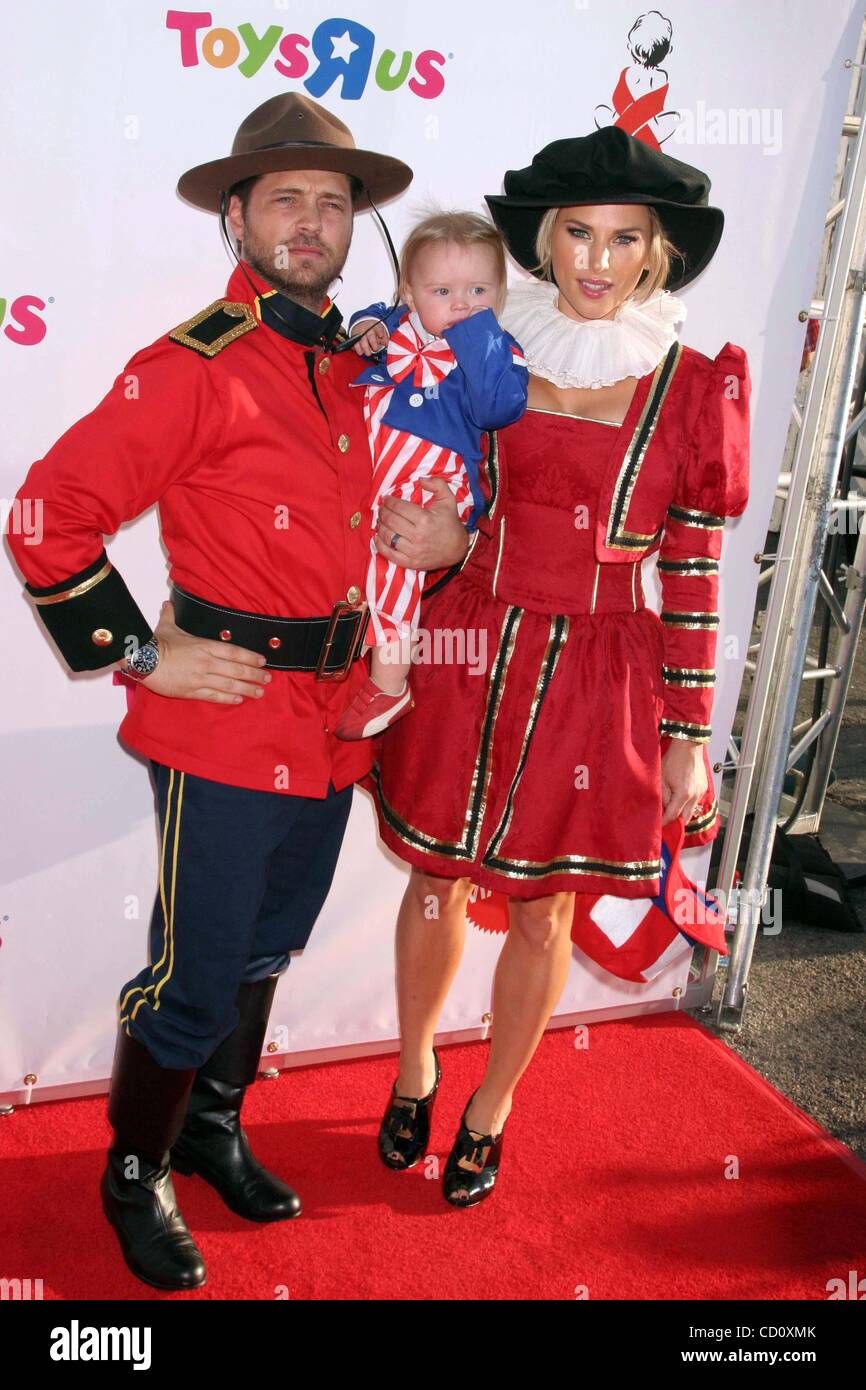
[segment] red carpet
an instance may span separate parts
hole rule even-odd
[[[574,1299],[585,1288],[590,1299],[827,1299],[827,1281],[866,1271],[866,1167],[684,1013],[590,1025],[588,1050],[576,1050],[571,1029],[548,1032],[518,1090],[506,1131],[503,1165],[493,1197],[474,1210],[453,1210],[421,1167],[399,1175],[383,1168],[374,1140],[396,1066],[392,1056],[294,1069],[252,1088],[244,1112],[256,1154],[300,1191],[306,1210],[295,1222],[255,1227],[232,1215],[200,1179],[175,1178],[180,1205],[209,1265],[204,1289],[179,1295],[152,1291],[129,1275],[100,1209],[97,1187],[109,1134],[104,1098],[34,1105],[0,1121],[0,1277],[42,1279],[45,1299],[272,1299],[282,1294],[292,1299]],[[443,1047],[443,1079],[435,1111],[432,1148],[443,1165],[465,1102],[481,1078],[487,1043]],[[725,1178],[735,1158],[740,1177]]]

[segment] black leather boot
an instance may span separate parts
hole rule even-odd
[[[247,1085],[255,1081],[278,975],[272,975],[260,981],[240,985],[237,1001],[240,1017],[238,1026],[198,1071],[191,1091],[184,1128],[171,1150],[171,1164],[179,1173],[197,1174],[214,1187],[231,1210],[250,1221],[267,1222],[290,1219],[301,1213],[301,1201],[294,1191],[260,1165],[254,1157],[240,1123],[240,1112]]]
[[[160,1289],[180,1290],[201,1286],[207,1278],[204,1261],[177,1207],[169,1164],[169,1151],[182,1126],[195,1069],[161,1068],[146,1048],[120,1028],[109,1094],[108,1117],[116,1133],[101,1182],[102,1209],[118,1236],[125,1261],[133,1274],[143,1281]]]

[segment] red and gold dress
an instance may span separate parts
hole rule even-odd
[[[376,739],[374,766],[362,783],[373,795],[382,839],[399,857],[431,874],[469,878],[478,885],[524,899],[558,891],[651,898],[660,888],[662,826],[661,757],[672,736],[702,742],[710,787],[686,828],[685,845],[704,843],[719,831],[718,809],[707,757],[715,668],[719,558],[724,518],[744,511],[748,495],[749,373],[745,352],[728,342],[714,360],[676,342],[654,371],[641,378],[622,426],[531,407],[519,421],[491,435],[483,478],[488,505],[458,573],[427,592],[411,679],[416,707]],[[640,562],[656,549],[663,597],[661,619],[644,601]]]

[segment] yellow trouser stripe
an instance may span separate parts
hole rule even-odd
[[[180,775],[180,784],[175,825],[175,831],[172,866],[171,905],[170,911],[168,941],[169,939],[169,960],[168,971],[159,982],[154,993],[154,1009],[159,1010],[159,995],[164,985],[171,976],[174,962],[174,917],[180,825],[185,775],[182,771]]]
[[[171,768],[167,797],[161,849],[159,888],[164,924],[164,940],[162,956],[150,971],[154,976],[169,957],[169,970],[157,987],[155,981],[146,987],[134,986],[125,995],[120,1006],[121,1014],[131,996],[139,992],[142,997],[136,1003],[130,1016],[133,1020],[142,1003],[150,1002],[145,996],[156,988],[155,1001],[162,985],[172,972],[174,955],[173,938],[173,928],[176,872],[179,843],[180,814],[182,804],[185,775],[182,771],[179,776],[172,867],[171,913],[167,906],[165,882],[165,861],[172,810],[172,797],[174,786],[175,770]],[[121,1016],[121,1022],[126,1022],[126,1018]]]

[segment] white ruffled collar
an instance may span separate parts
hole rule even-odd
[[[677,336],[674,325],[686,317],[687,305],[665,289],[642,303],[626,300],[610,319],[577,321],[557,309],[558,287],[551,282],[533,279],[510,285],[500,324],[521,343],[530,373],[547,379],[560,388],[579,387],[600,388],[630,377],[641,377],[654,370]]]

